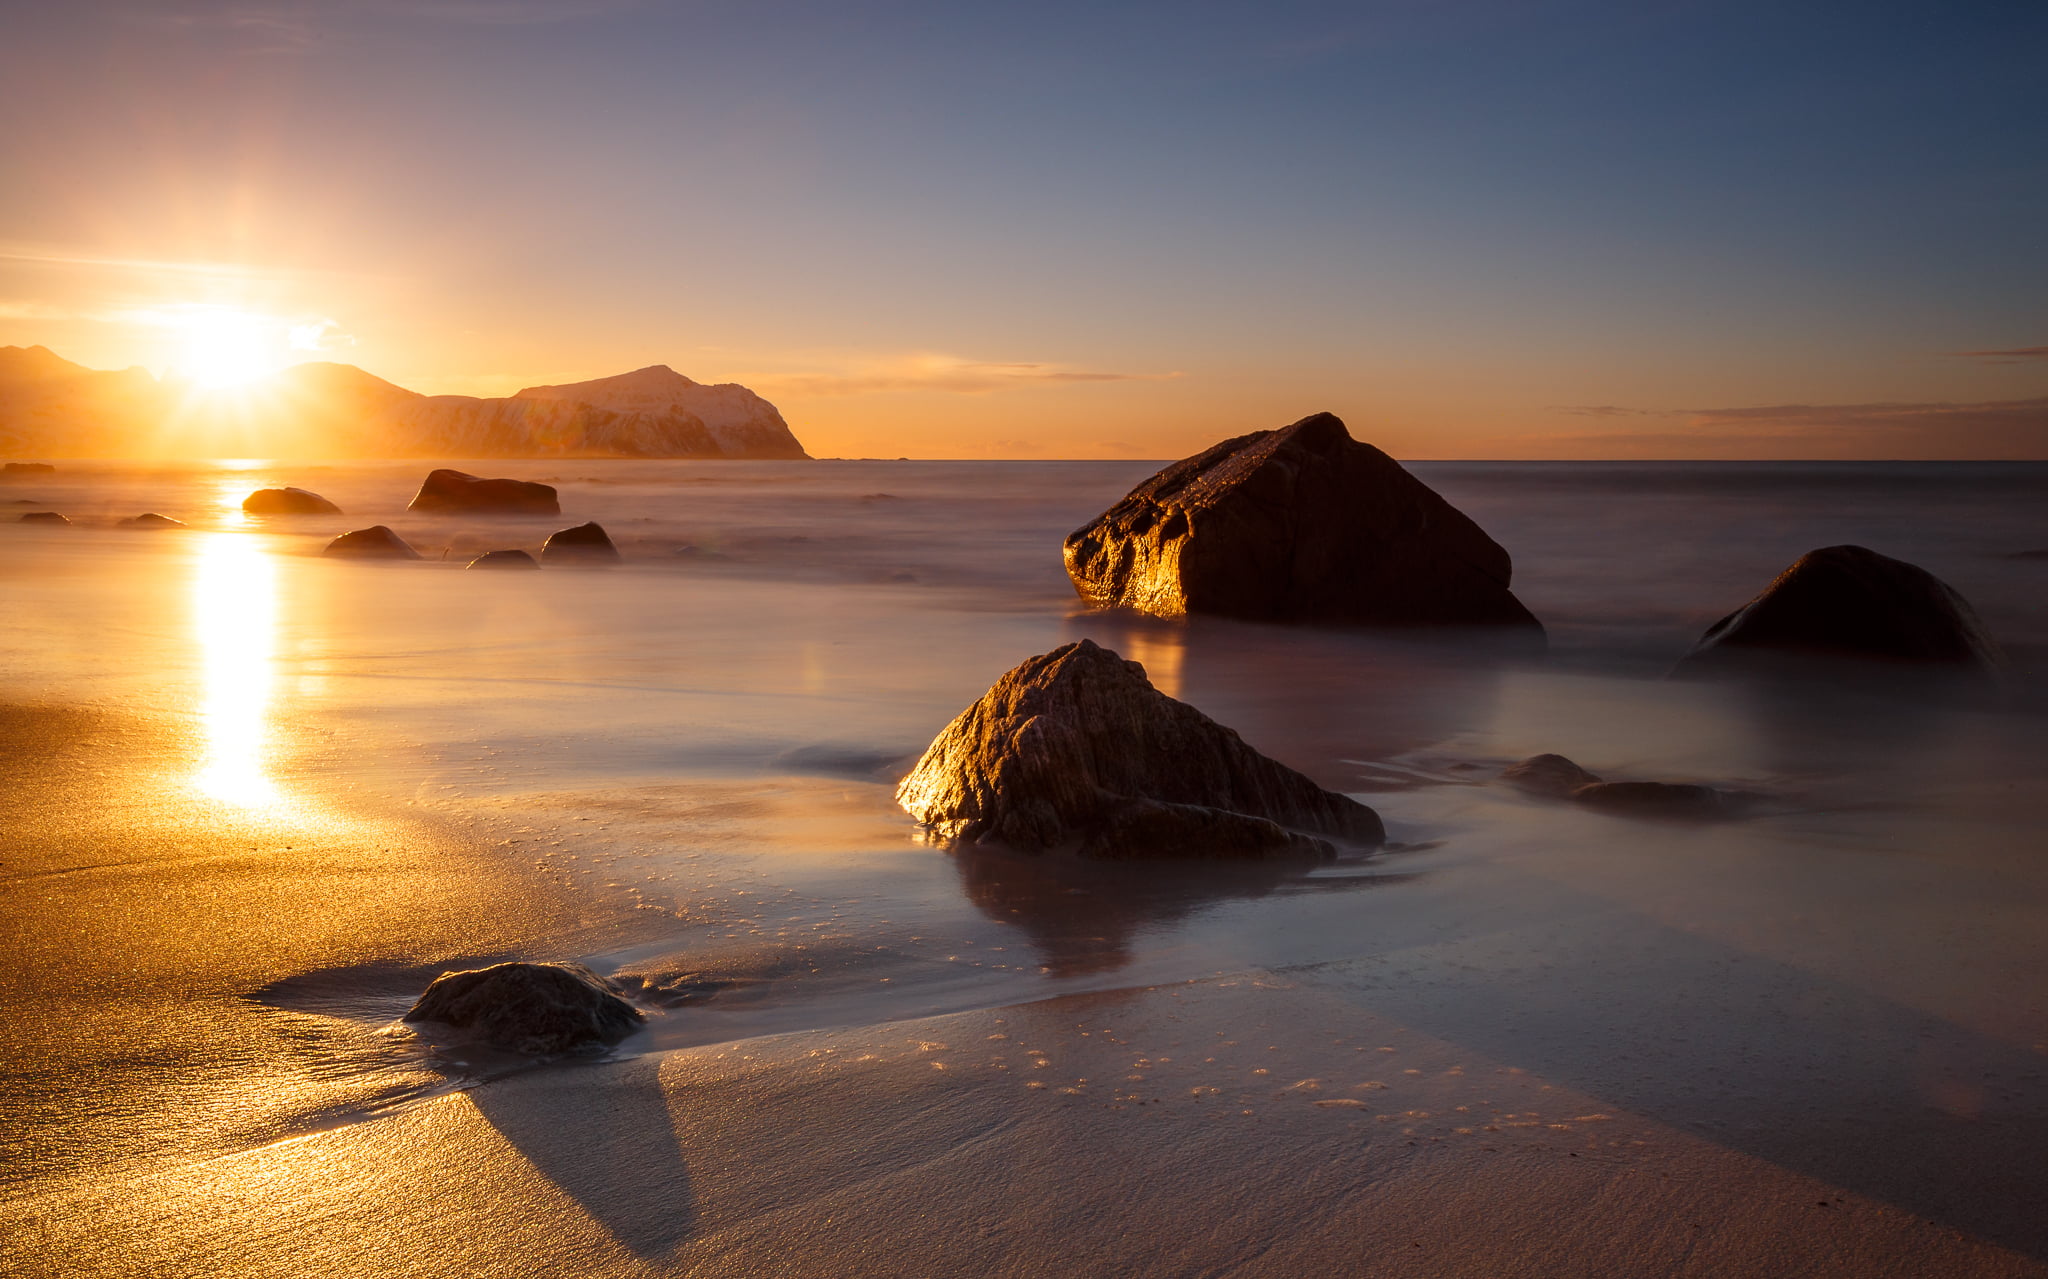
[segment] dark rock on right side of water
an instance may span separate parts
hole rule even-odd
[[[378,525],[349,532],[334,538],[322,551],[325,556],[348,558],[416,560],[423,557],[388,526]]]
[[[1374,811],[1253,750],[1233,731],[1152,687],[1141,666],[1084,639],[1020,663],[940,733],[896,791],[905,810],[944,839],[992,844],[1030,853],[1063,848],[1100,858],[1330,858],[1336,851],[1329,838],[1375,848],[1385,839],[1382,824]]]
[[[482,478],[452,469],[440,468],[430,473],[410,503],[409,510],[427,512],[530,514],[560,514],[556,489],[547,484],[503,478]]]
[[[59,512],[51,511],[36,511],[23,514],[18,522],[24,523],[54,525],[67,525],[72,522]]]
[[[11,476],[53,474],[57,469],[53,464],[36,462],[6,462],[0,469],[0,474]]]
[[[338,514],[341,508],[314,492],[294,487],[259,489],[243,500],[242,508],[245,513],[267,515]]]
[[[188,527],[184,522],[153,512],[149,512],[120,521],[120,527],[143,529],[171,529]]]
[[[593,565],[607,565],[621,562],[622,557],[605,530],[594,521],[552,533],[542,548],[541,559],[544,564]]]
[[[1337,416],[1322,412],[1285,427],[1229,439],[1161,471],[1064,541],[1065,563],[1078,595],[1096,607],[1133,609],[1162,616],[1206,614],[1250,620],[1344,625],[1542,628],[1510,590],[1511,556],[1471,520],[1379,449],[1353,439]]]
[[[436,1022],[464,1030],[494,1047],[527,1054],[554,1054],[579,1048],[612,1045],[634,1032],[645,1017],[618,994],[616,987],[584,966],[571,963],[509,962],[478,970],[450,973],[438,977],[404,1016],[406,1022]]]
[[[1957,591],[1923,569],[1855,545],[1820,548],[1803,555],[1748,604],[1714,624],[1673,670],[1675,676],[1696,676],[1763,667],[1786,658],[1850,658],[1928,668],[1989,672],[2003,666],[2003,656],[1972,607]]]
[[[516,549],[503,549],[490,551],[470,561],[466,567],[472,570],[537,570],[540,566],[527,551]]]

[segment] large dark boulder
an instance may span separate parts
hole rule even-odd
[[[1510,591],[1511,557],[1480,528],[1379,449],[1352,439],[1338,417],[1322,412],[1287,427],[1230,439],[1161,471],[1064,541],[1065,564],[1079,595],[1096,607],[1124,607],[1164,616],[1201,613],[1255,620],[1333,624],[1538,627],[1535,619]]]
[[[509,479],[487,479],[444,468],[431,471],[410,504],[409,510],[432,512],[470,512],[524,514],[560,514],[556,490],[547,484]]]
[[[335,514],[341,513],[338,506],[318,494],[295,487],[259,489],[246,497],[241,507],[245,513],[264,515]]]
[[[1233,731],[1152,687],[1141,667],[1085,639],[1022,662],[943,730],[897,789],[897,800],[911,815],[946,839],[1001,845],[1028,852],[1065,848],[1096,857],[1331,857],[1336,850],[1323,836],[1375,847],[1385,838],[1379,817],[1370,809],[1254,751]]]
[[[1973,609],[1959,593],[1923,569],[1857,546],[1825,547],[1803,555],[1748,604],[1714,624],[1674,670],[1674,675],[1703,675],[1767,665],[1787,657],[1855,658],[1930,667],[1994,670],[2004,658]]]
[[[149,512],[119,521],[122,527],[142,529],[171,529],[188,527],[184,522],[153,512]]]
[[[348,532],[333,539],[321,552],[326,556],[346,558],[370,558],[416,560],[423,558],[388,526],[378,525],[364,529]]]
[[[510,962],[482,969],[444,974],[436,979],[403,1017],[407,1022],[437,1022],[463,1030],[496,1047],[520,1053],[547,1054],[616,1043],[640,1027],[644,1015],[624,1000],[613,984],[579,964]]]
[[[51,511],[37,511],[23,514],[18,522],[25,523],[58,525],[67,525],[72,522],[59,512]]]
[[[622,557],[604,529],[594,521],[553,533],[547,540],[542,550],[541,561],[546,564],[602,565],[619,563]]]
[[[469,562],[467,569],[500,570],[537,570],[540,566],[528,552],[518,549],[502,549],[487,552]]]
[[[53,464],[34,462],[6,462],[0,469],[0,474],[12,476],[50,474],[55,472],[57,468]]]

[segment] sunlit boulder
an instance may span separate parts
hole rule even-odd
[[[339,507],[318,494],[295,487],[259,489],[246,497],[241,507],[245,513],[264,515],[335,514],[341,513]]]
[[[1266,621],[1385,626],[1506,626],[1541,632],[1536,621],[1511,592],[1509,554],[1474,523],[1376,447],[1353,440],[1336,416],[1322,412],[1286,427],[1229,439],[1159,472],[1064,542],[1065,565],[1080,597],[1099,608],[1128,608],[1166,617],[1198,613]]]
[[[594,521],[559,531],[549,537],[542,550],[541,561],[546,564],[602,565],[619,563],[622,557],[604,529]]]
[[[324,556],[348,558],[417,560],[423,558],[388,526],[378,525],[364,529],[348,532],[333,539],[322,551]]]
[[[942,731],[898,788],[897,799],[907,812],[944,839],[1001,845],[1025,851],[1069,849],[1094,857],[1251,858],[1285,856],[1326,859],[1336,854],[1331,839],[1373,848],[1385,837],[1375,812],[1254,751],[1233,731],[1154,689],[1139,666],[1085,639],[1020,663]]]
[[[645,1017],[622,997],[614,985],[580,964],[509,962],[482,969],[444,974],[436,979],[403,1017],[409,1023],[431,1022],[453,1027],[493,1046],[519,1053],[546,1054],[614,1044],[635,1031]]]
[[[519,514],[560,514],[557,493],[553,487],[542,483],[500,478],[482,478],[451,469],[443,468],[431,472],[409,505],[410,510],[424,512],[465,512]]]
[[[1674,675],[1693,676],[1779,665],[1785,658],[1851,658],[1924,667],[1990,671],[2003,665],[2003,657],[1973,608],[1957,591],[1923,569],[1856,545],[1821,547],[1802,556],[1749,603],[1714,624],[1674,669]]]
[[[500,570],[535,570],[541,567],[527,551],[516,549],[503,549],[487,552],[469,562],[467,569]]]

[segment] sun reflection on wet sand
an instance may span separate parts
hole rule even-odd
[[[251,808],[278,806],[283,798],[266,770],[277,612],[275,566],[253,539],[236,534],[210,534],[201,548],[191,595],[193,623],[202,658],[204,761],[195,781],[201,792],[225,802]]]

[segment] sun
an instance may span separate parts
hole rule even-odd
[[[224,307],[195,307],[179,316],[178,324],[183,332],[183,352],[176,365],[186,378],[205,389],[241,386],[277,372],[285,354],[285,327],[269,317]]]

